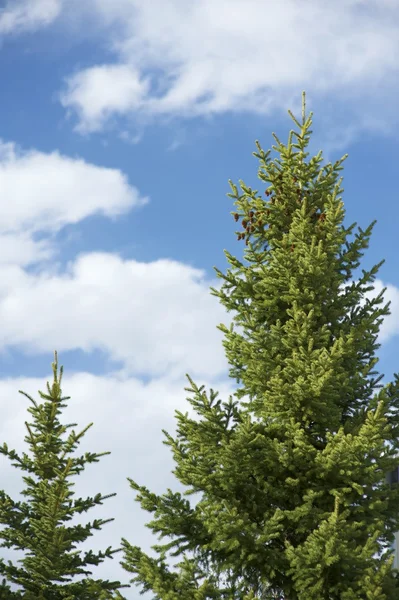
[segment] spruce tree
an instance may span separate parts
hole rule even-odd
[[[346,157],[322,167],[322,152],[308,160],[312,113],[307,118],[303,93],[302,124],[288,111],[299,131],[291,131],[285,146],[274,133],[276,157],[272,160],[257,141],[258,178],[268,186],[263,197],[240,181],[241,191],[229,180],[235,202],[234,220],[242,222],[237,239],[245,241],[245,264],[225,250],[230,267],[225,275],[215,269],[224,282],[220,290],[210,289],[234,315],[232,326],[218,325],[225,335],[224,345],[232,376],[241,387],[223,405],[212,388],[209,395],[190,378],[189,401],[200,418],[194,419],[176,410],[178,424],[176,439],[164,432],[177,465],[173,473],[188,488],[184,494],[201,493],[201,498],[194,508],[180,493],[169,490],[160,497],[129,479],[143,509],[155,514],[148,527],[172,542],[153,546],[159,557],[153,559],[123,538],[124,568],[135,575],[133,582],[156,594],[156,600],[282,600],[393,600],[399,597],[399,584],[390,546],[399,527],[399,488],[385,483],[385,474],[395,468],[399,429],[399,378],[383,387],[375,370],[378,331],[383,317],[390,314],[389,303],[382,307],[384,290],[374,299],[365,298],[383,261],[354,281],[350,279],[368,245],[374,223],[347,241],[356,223],[345,229],[340,172]],[[167,551],[183,559],[174,570],[168,566]]]
[[[104,524],[114,519],[97,519],[86,525],[64,525],[77,514],[82,514],[116,493],[103,496],[100,492],[92,498],[82,499],[73,499],[72,482],[67,480],[81,473],[87,463],[99,462],[99,458],[111,452],[98,454],[87,452],[82,456],[73,458],[69,456],[76,448],[92,423],[77,434],[72,430],[67,439],[61,439],[65,431],[76,424],[61,425],[58,417],[66,406],[63,402],[71,397],[61,397],[62,366],[58,377],[57,352],[52,366],[54,375],[52,387],[47,383],[48,395],[38,392],[45,403],[39,404],[27,394],[21,391],[34,405],[27,410],[33,415],[34,423],[25,422],[28,434],[25,440],[31,448],[32,458],[25,453],[20,456],[5,443],[0,448],[0,452],[12,461],[12,465],[29,474],[23,477],[26,487],[21,494],[29,499],[25,502],[12,500],[4,491],[0,491],[0,523],[6,526],[0,533],[1,547],[23,550],[26,554],[20,561],[23,566],[16,566],[10,560],[6,566],[4,559],[0,558],[0,574],[4,576],[0,590],[0,600],[95,600],[124,597],[116,590],[122,587],[121,583],[87,577],[71,584],[71,576],[92,573],[83,567],[99,564],[121,549],[95,553],[91,550],[83,554],[76,549],[76,544],[93,535],[92,530],[100,530]],[[12,591],[8,583],[22,585],[22,590]]]

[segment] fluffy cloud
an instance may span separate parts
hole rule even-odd
[[[59,351],[79,349],[90,351],[102,347],[115,361],[120,361],[132,372],[148,375],[179,374],[192,370],[215,377],[226,368],[224,353],[220,342],[222,335],[215,327],[220,321],[225,322],[226,311],[209,292],[209,285],[220,286],[219,280],[207,281],[204,272],[175,261],[163,259],[149,263],[121,259],[118,255],[104,252],[90,252],[79,256],[69,263],[65,272],[59,274],[56,263],[41,267],[39,274],[25,271],[27,265],[52,258],[56,248],[50,241],[65,225],[73,225],[94,214],[114,218],[148,202],[119,170],[99,167],[77,158],[73,159],[55,152],[47,154],[36,151],[23,151],[11,143],[1,142],[0,147],[0,188],[2,192],[2,216],[0,227],[0,316],[4,325],[0,334],[0,350],[10,345],[23,347],[26,352],[46,352],[56,347]],[[59,325],[63,322],[62,342],[59,335]],[[33,239],[38,232],[43,236],[40,240]]]
[[[109,117],[118,114],[124,114],[140,107],[149,89],[149,81],[141,80],[138,70],[125,65],[104,65],[92,67],[77,73],[68,80],[68,92],[61,96],[61,102],[64,106],[73,107],[81,117],[77,130],[83,133],[101,130]]]
[[[207,0],[188,5],[184,0],[157,0],[147,3],[136,0],[121,0],[111,3],[100,0],[88,0],[84,15],[88,19],[88,6],[107,30],[106,45],[120,62],[89,67],[68,77],[60,98],[64,106],[77,112],[79,132],[93,131],[103,127],[113,114],[138,115],[192,117],[231,111],[246,111],[263,114],[290,106],[296,111],[299,104],[298,90],[305,89],[316,99],[320,97],[336,103],[343,100],[348,108],[342,124],[347,138],[353,139],[362,129],[382,127],[387,133],[395,117],[394,106],[383,92],[393,84],[398,72],[399,33],[397,27],[399,8],[396,2],[367,2],[341,0],[331,5],[312,1],[300,5],[292,0],[285,0],[271,5],[260,0],[222,0],[215,2]],[[376,124],[374,101],[384,108],[384,118],[380,117]],[[338,113],[335,106],[330,108],[330,116]]]
[[[0,248],[5,250],[0,256],[0,262],[12,262],[25,265],[50,256],[51,250],[49,239],[33,241],[32,237],[37,231],[52,235],[68,224],[74,224],[93,214],[101,214],[107,217],[114,218],[148,202],[148,198],[141,196],[138,190],[130,185],[125,175],[116,169],[95,166],[81,159],[63,156],[57,152],[47,154],[34,150],[24,152],[12,143],[5,143],[0,140],[0,186],[2,197],[2,216],[0,224]]]
[[[3,324],[0,334],[0,348],[6,345],[21,346],[25,352],[46,352],[56,347],[59,351],[81,349],[90,352],[97,348],[105,349],[111,359],[122,362],[130,372],[147,376],[172,375],[193,371],[213,377],[221,374],[227,367],[221,342],[222,334],[216,327],[219,322],[226,322],[226,311],[209,292],[209,285],[220,286],[219,281],[205,281],[204,272],[174,261],[160,260],[150,263],[141,263],[134,260],[123,260],[115,255],[100,252],[82,255],[69,265],[69,274],[51,275],[43,271],[39,275],[27,273],[15,266],[3,267],[0,282],[0,319]],[[63,334],[59,334],[59,323],[62,323]]]
[[[61,13],[63,0],[8,0],[0,13],[0,34],[18,34],[23,32],[36,30],[47,26],[54,22]]]
[[[69,115],[77,117],[75,130],[84,135],[115,125],[115,118],[127,117],[135,126],[155,120],[184,119],[228,112],[249,112],[261,115],[280,111],[289,105],[298,114],[300,107],[299,92],[304,88],[308,93],[308,103],[323,101],[323,113],[320,117],[325,153],[345,147],[365,131],[389,135],[398,121],[395,102],[397,91],[399,36],[398,26],[399,6],[395,0],[339,0],[331,5],[312,0],[300,6],[293,0],[282,0],[271,5],[261,0],[200,0],[192,5],[182,0],[153,0],[147,3],[139,0],[85,0],[71,0],[66,3],[62,0],[8,0],[0,15],[0,34],[16,34],[48,27],[57,21],[77,41],[80,35],[86,39],[89,31],[113,58],[109,63],[91,65],[70,73],[59,93],[59,99]],[[334,119],[334,127],[324,125],[323,120]],[[121,123],[122,134],[129,140],[130,136]]]

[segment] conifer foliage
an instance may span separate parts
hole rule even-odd
[[[177,465],[173,473],[188,488],[184,495],[200,492],[201,499],[194,508],[185,497],[170,490],[160,497],[129,479],[143,509],[155,515],[148,525],[154,533],[172,538],[170,542],[153,546],[159,557],[152,558],[123,538],[124,568],[135,575],[133,581],[145,591],[153,591],[157,600],[392,600],[399,597],[399,587],[390,546],[399,527],[399,489],[385,484],[385,473],[394,468],[399,442],[399,378],[383,387],[375,377],[377,337],[382,318],[389,313],[389,303],[381,308],[384,291],[371,301],[366,296],[383,261],[354,281],[352,276],[369,241],[374,223],[347,242],[355,224],[346,229],[343,225],[345,211],[340,196],[342,179],[337,178],[346,157],[322,167],[322,152],[308,160],[312,113],[307,118],[303,93],[302,124],[288,111],[299,131],[291,131],[286,146],[274,134],[278,156],[273,161],[256,141],[260,165],[258,176],[267,188],[261,196],[240,180],[241,194],[230,180],[236,207],[232,217],[240,223],[239,240],[245,240],[244,255],[247,265],[224,251],[231,267],[225,275],[215,269],[224,282],[220,290],[211,289],[227,309],[235,313],[231,327],[219,326],[226,336],[223,342],[231,368],[230,375],[241,385],[234,396],[222,404],[212,388],[209,395],[190,378],[189,401],[200,418],[195,420],[176,410],[178,424],[176,440],[164,431]],[[168,565],[167,552],[182,559],[175,569]]]
[[[4,491],[0,491],[0,523],[6,526],[0,531],[1,547],[23,550],[26,554],[20,567],[0,559],[0,574],[4,576],[0,591],[0,600],[106,600],[110,598],[124,598],[117,590],[122,587],[121,583],[87,577],[80,581],[70,582],[73,575],[92,575],[83,567],[99,564],[120,550],[111,550],[111,546],[104,552],[94,553],[91,549],[83,554],[75,549],[77,544],[93,535],[92,530],[100,530],[104,524],[114,519],[97,519],[86,525],[64,525],[77,514],[82,514],[115,494],[102,495],[98,493],[93,498],[73,499],[72,483],[68,479],[81,473],[87,463],[99,462],[99,458],[111,452],[98,454],[86,452],[84,456],[73,458],[69,456],[76,448],[80,440],[92,425],[90,424],[77,434],[72,430],[67,439],[61,439],[64,432],[77,424],[61,425],[58,418],[66,404],[61,403],[71,397],[61,397],[62,365],[58,376],[57,352],[52,366],[54,375],[52,387],[47,383],[48,395],[38,392],[45,403],[39,404],[27,394],[21,391],[34,405],[27,410],[33,415],[34,423],[25,423],[28,433],[25,441],[29,444],[33,458],[24,453],[20,456],[5,443],[0,448],[0,452],[12,461],[12,465],[28,474],[22,478],[27,485],[21,494],[27,498],[26,502],[14,501]],[[22,590],[12,591],[8,583],[22,585]]]

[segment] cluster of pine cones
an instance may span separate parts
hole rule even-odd
[[[251,210],[246,218],[244,217],[241,223],[244,229],[244,232],[238,233],[238,240],[245,239],[246,237],[246,245],[248,245],[248,241],[250,236],[256,229],[260,230],[265,223],[262,217],[263,217],[260,211],[255,211]],[[324,212],[316,211],[312,219],[321,223],[325,222],[326,216]],[[266,196],[270,196],[270,202],[274,205],[277,199],[277,193],[272,197],[272,192],[267,189],[265,192]],[[302,195],[303,191],[297,186],[297,191],[298,197],[297,202],[300,206],[302,199]],[[233,213],[233,216],[236,222],[239,220],[239,213]],[[266,209],[265,213],[267,218],[270,213],[270,209]],[[287,207],[285,213],[288,217],[290,211]],[[294,251],[294,243],[291,247],[291,251]],[[296,183],[298,179],[293,178],[294,183]]]

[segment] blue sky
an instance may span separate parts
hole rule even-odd
[[[76,421],[81,428],[94,421],[78,451],[112,451],[96,465],[89,465],[74,487],[78,495],[118,493],[80,521],[116,517],[81,548],[117,548],[122,535],[147,550],[157,541],[143,525],[151,519],[136,503],[127,476],[160,494],[170,487],[183,490],[170,473],[174,465],[168,448],[162,444],[162,427],[173,434],[175,428],[174,409],[191,412],[186,397],[186,371],[200,385],[217,389],[224,401],[237,387],[229,378],[218,323],[230,324],[232,318],[209,292],[209,286],[221,286],[212,267],[227,271],[223,248],[242,258],[244,246],[236,240],[228,180],[241,180],[262,193],[264,185],[257,179],[256,138],[266,151],[273,143],[272,130],[285,142],[293,125],[288,108],[300,119],[301,91],[307,90],[307,109],[314,111],[311,154],[322,149],[327,162],[349,153],[343,173],[346,226],[356,221],[363,229],[378,219],[361,268],[368,269],[384,258],[372,296],[386,286],[385,301],[391,300],[391,313],[380,331],[379,370],[386,384],[398,369],[399,295],[397,249],[399,209],[397,180],[398,140],[399,4],[393,0],[338,0],[334,3],[254,0],[150,0],[12,0],[0,3],[0,195],[2,217],[0,227],[0,442],[23,451],[28,402],[19,389],[37,398],[37,389],[45,391],[55,348],[64,369],[63,392],[71,397],[63,421]],[[16,498],[22,484],[19,472],[1,458],[4,490]],[[92,574],[128,582],[129,576],[117,563],[123,557],[106,561]],[[139,599],[138,587],[126,591],[127,600]],[[2,551],[7,559],[17,553]]]

